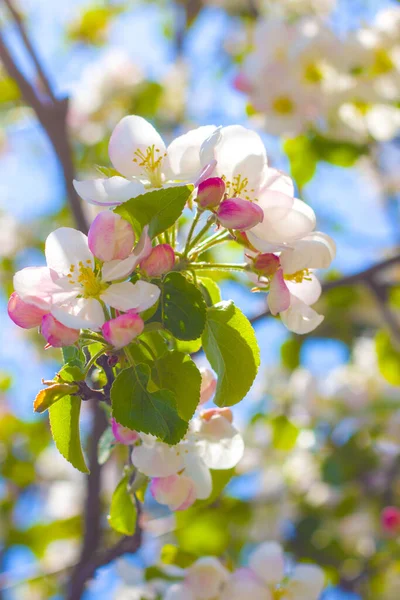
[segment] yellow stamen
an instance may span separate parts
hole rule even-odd
[[[280,96],[275,99],[273,103],[273,109],[279,114],[285,115],[290,114],[294,112],[294,104],[290,97],[286,96]]]
[[[285,280],[292,281],[296,283],[302,283],[304,279],[305,280],[309,281],[311,280],[310,276],[310,272],[309,269],[305,269],[296,272],[292,274],[285,274],[284,277]]]
[[[317,63],[310,63],[305,67],[304,72],[304,79],[306,82],[314,84],[319,83],[323,80],[323,73]]]
[[[133,161],[143,168],[143,177],[147,177],[150,181],[152,187],[162,187],[162,171],[161,173],[162,162],[166,155],[166,153],[161,155],[160,149],[155,148],[155,144],[146,149],[146,153],[139,149],[134,152],[135,159],[134,157]]]
[[[69,282],[74,285],[79,284],[82,289],[82,297],[87,298],[98,298],[103,291],[109,286],[100,280],[91,266],[87,266],[81,261],[78,263],[78,271],[76,280],[72,280],[72,273],[68,274]],[[75,267],[71,264],[70,271],[74,272]],[[86,264],[91,265],[92,260],[87,260]]]

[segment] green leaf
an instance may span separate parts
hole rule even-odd
[[[313,178],[316,170],[318,158],[311,141],[307,136],[298,136],[298,137],[286,140],[284,144],[284,150],[288,157],[290,162],[290,168],[291,174],[300,189]]]
[[[137,235],[139,236],[144,226],[149,225],[149,236],[153,238],[163,232],[175,223],[182,213],[185,205],[189,198],[193,190],[193,186],[180,186],[152,191],[131,199],[113,210],[130,223],[133,227]]]
[[[220,303],[208,309],[207,316],[207,323],[202,337],[204,350],[211,365],[218,376],[218,382],[214,402],[219,406],[231,406],[239,402],[249,391],[256,375],[260,362],[260,354],[254,331],[245,315],[231,301]]]
[[[158,309],[154,319],[161,322],[177,339],[184,340],[195,340],[200,337],[204,329],[206,318],[206,305],[201,292],[194,284],[190,282],[181,273],[173,272],[167,275],[161,284],[161,295]]]
[[[70,382],[80,381],[84,380],[85,376],[80,366],[75,365],[73,360],[72,363],[66,363],[61,369],[58,374],[60,379],[64,382],[72,383]]]
[[[85,364],[85,358],[83,352],[75,346],[70,346],[61,348],[63,360],[64,364],[68,363],[76,366],[80,366]]]
[[[273,447],[278,450],[289,451],[294,447],[299,434],[299,430],[285,415],[279,415],[270,422],[273,434],[272,439]]]
[[[67,383],[55,383],[39,391],[35,398],[34,405],[34,412],[41,413],[48,409],[57,402],[66,396],[74,394],[79,390],[78,386]]]
[[[391,385],[400,386],[400,351],[396,350],[392,343],[390,335],[387,331],[382,330],[377,333],[375,340],[375,344],[379,370],[382,375]]]
[[[110,511],[108,518],[109,523],[112,528],[119,533],[126,535],[131,535],[135,534],[137,516],[137,512],[135,504],[131,494],[128,489],[129,481],[129,475],[125,475],[118,484],[112,496]]]
[[[201,337],[194,340],[187,341],[181,340],[175,340],[177,350],[186,354],[191,354],[195,353],[199,351],[202,345],[202,341]]]
[[[281,356],[281,360],[283,367],[291,371],[297,368],[300,364],[300,354],[302,343],[298,338],[293,337],[286,340],[281,346],[280,352]]]
[[[358,159],[367,152],[367,146],[358,145],[349,142],[333,140],[320,136],[316,136],[311,142],[316,156],[318,160],[322,160],[341,167],[352,167]]]
[[[220,289],[217,283],[213,279],[206,277],[201,277],[203,278],[198,278],[204,298],[206,302],[207,306],[211,306],[220,302],[221,300],[221,294]]]
[[[175,397],[179,416],[187,422],[191,419],[200,401],[201,374],[196,365],[188,355],[178,351],[170,351],[157,360],[154,365],[153,374],[153,379],[161,388],[165,388],[171,391]]]
[[[99,441],[98,446],[98,461],[100,465],[105,464],[110,456],[115,446],[115,439],[111,427],[107,427],[103,433]]]
[[[71,463],[75,468],[84,473],[89,473],[88,469],[85,463],[81,445],[79,426],[79,421],[81,402],[80,398],[72,396],[66,396],[50,407],[49,412],[51,431],[56,447],[65,459]]]
[[[177,444],[187,432],[188,423],[181,419],[177,411],[176,400],[174,396],[169,390],[163,389],[149,391],[149,384],[153,383],[150,378],[150,367],[146,364],[140,364],[124,370],[116,377],[111,389],[111,397],[114,417],[118,423],[134,430],[154,435],[169,444]]]
[[[183,551],[178,547],[172,544],[166,544],[161,548],[160,559],[163,564],[179,566],[178,567],[182,568],[186,568],[190,566],[197,559],[196,555]]]

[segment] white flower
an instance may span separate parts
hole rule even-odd
[[[142,238],[134,250],[124,254],[125,258],[110,260],[106,262],[99,261],[89,248],[88,236],[74,229],[64,227],[52,232],[46,240],[45,251],[47,267],[28,267],[16,273],[14,277],[14,287],[21,299],[41,308],[48,308],[55,318],[66,327],[99,329],[106,320],[103,309],[102,302],[120,311],[134,310],[141,312],[153,305],[159,299],[160,291],[157,286],[141,280],[134,284],[129,281],[122,281],[130,275],[148,249],[147,232],[143,233]],[[118,227],[113,227],[108,241],[117,254],[120,250],[118,243],[113,244],[113,236],[119,236]],[[107,217],[107,223],[120,220],[120,216],[109,213]],[[96,238],[88,231],[94,247]],[[97,228],[97,219],[93,224],[93,228]],[[97,246],[103,249],[104,243]]]
[[[323,590],[325,577],[323,571],[315,565],[309,564],[302,564],[296,566],[291,574],[290,579],[287,585],[285,595],[283,596],[283,600],[318,600]]]
[[[147,190],[175,184],[174,182],[194,182],[201,171],[199,153],[201,144],[215,130],[214,126],[199,127],[177,138],[167,147],[159,134],[151,124],[140,116],[132,115],[123,118],[116,126],[111,136],[109,144],[109,153],[112,164],[121,176],[117,175],[107,179],[99,179],[80,182],[74,180],[74,185],[77,192],[83,199],[90,203],[108,205],[116,205],[124,202],[143,193]]]
[[[284,555],[282,547],[277,542],[265,542],[257,547],[251,554],[249,558],[249,567],[258,577],[263,583],[269,586],[279,584],[284,577],[285,563]]]

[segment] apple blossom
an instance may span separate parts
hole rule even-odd
[[[230,574],[224,566],[214,557],[204,557],[199,559],[188,568],[185,577],[185,584],[192,592],[196,600],[213,600],[221,591]]]
[[[196,500],[196,492],[194,482],[188,477],[184,475],[175,474],[165,477],[156,477],[152,479],[149,490],[158,503],[166,505],[173,511],[178,511],[185,510],[191,506]]]
[[[113,418],[111,420],[111,427],[115,440],[119,443],[126,445],[131,445],[140,439],[139,434],[135,431],[121,425]]]
[[[27,329],[39,327],[42,321],[43,316],[48,315],[48,310],[40,308],[28,302],[22,300],[16,292],[13,292],[10,297],[8,304],[8,314],[9,316],[15,324],[22,328]]]
[[[199,183],[197,192],[196,201],[199,206],[204,209],[208,209],[215,208],[219,205],[223,198],[225,193],[225,184],[224,180],[218,177],[211,177]]]
[[[139,315],[132,311],[120,315],[113,319],[111,319],[102,325],[101,330],[106,341],[112,345],[116,349],[122,348],[130,343],[134,339],[143,332],[144,326],[143,320]]]
[[[17,272],[14,278],[15,290],[23,301],[28,301],[39,308],[48,310],[61,324],[75,329],[86,328],[99,329],[106,321],[103,310],[102,302],[120,311],[127,311],[134,309],[138,312],[144,311],[157,302],[160,292],[158,287],[145,281],[139,280],[134,284],[126,280],[142,259],[149,251],[149,241],[145,230],[136,248],[124,260],[116,259],[98,263],[98,257],[90,252],[88,237],[75,229],[63,227],[53,232],[47,238],[45,248],[47,267],[29,267]],[[95,241],[95,237],[89,229],[92,247],[105,249]],[[118,232],[114,229],[114,235],[118,238]]]
[[[159,244],[152,249],[149,255],[142,260],[139,265],[141,270],[149,277],[159,277],[164,274],[165,274],[173,269],[175,262],[175,253],[172,247],[168,244]]]
[[[323,590],[325,577],[323,571],[315,565],[309,564],[299,564],[301,565],[296,565],[290,575],[283,598],[286,600],[318,600]]]
[[[252,600],[273,600],[271,593],[250,569],[246,568],[240,568],[231,574],[221,596],[221,600],[248,600],[249,597]]]
[[[105,262],[118,259],[122,260],[126,258],[131,254],[135,240],[135,236],[132,227],[128,222],[118,215],[109,211],[103,211],[96,216],[92,223],[88,235],[88,246],[93,255]]]
[[[210,369],[206,368],[201,368],[200,371],[202,379],[201,378],[200,399],[200,405],[204,404],[210,400],[214,394],[217,386],[217,380],[213,373]]]
[[[177,138],[167,147],[161,137],[152,125],[142,117],[135,115],[123,117],[116,126],[112,133],[109,144],[109,153],[111,161],[119,174],[112,177],[85,181],[74,181],[74,185],[78,194],[89,203],[112,206],[118,205],[151,189],[155,189],[178,182],[195,182],[204,166],[200,162],[199,150],[203,141],[215,130],[215,126],[204,126],[191,131]]]
[[[43,316],[41,326],[41,333],[51,347],[61,347],[73,345],[77,342],[80,336],[80,330],[67,327],[55,319],[53,315],[49,313]]]
[[[243,231],[253,228],[254,226],[263,221],[264,214],[261,208],[255,203],[239,198],[230,198],[222,201],[217,212],[217,218],[219,223],[224,227],[231,229],[237,229]]]

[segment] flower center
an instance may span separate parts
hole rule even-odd
[[[290,97],[288,96],[280,96],[275,99],[273,103],[273,109],[279,114],[285,115],[293,113],[294,109],[294,104]]]
[[[323,74],[321,69],[320,68],[317,63],[310,63],[305,67],[304,74],[304,80],[308,83],[315,84],[320,83],[323,79]]]
[[[304,279],[305,280],[309,281],[311,280],[310,273],[309,269],[305,269],[296,272],[292,274],[285,274],[284,277],[285,280],[292,281],[296,283],[302,283]]]
[[[249,194],[256,192],[253,188],[249,190],[247,187],[249,182],[247,178],[239,174],[232,179],[232,181],[226,180],[226,176],[222,175],[222,179],[225,181],[226,189],[226,197],[230,198],[237,197],[248,200],[255,199],[251,198]]]
[[[389,54],[384,48],[376,49],[373,65],[371,67],[371,76],[377,76],[386,74],[390,72],[394,69],[394,64],[392,59]]]
[[[144,153],[141,149],[135,150],[133,162],[135,163],[143,169],[142,175],[147,178],[148,178],[152,186],[157,188],[162,187],[163,182],[161,169],[163,160],[166,156],[167,153],[161,154],[161,150],[152,145],[153,146],[148,147]]]
[[[69,278],[69,282],[74,285],[79,284],[82,289],[82,296],[85,298],[98,298],[103,291],[108,287],[107,284],[101,281],[96,274],[91,265],[91,261],[89,258],[85,265],[81,260],[78,264],[78,268],[76,273],[75,265],[70,265],[70,273],[66,276]]]

